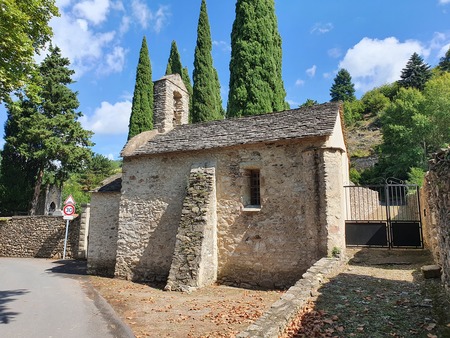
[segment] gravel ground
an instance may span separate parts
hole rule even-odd
[[[145,285],[133,283],[128,281],[91,276],[91,283],[103,297],[108,301],[124,322],[128,324],[137,337],[176,337],[180,338],[215,337],[234,337],[261,316],[281,295],[281,291],[268,291],[248,290],[224,286],[212,286],[203,288],[189,294],[185,293],[162,291],[163,285]]]
[[[441,286],[439,279],[423,279],[420,267],[433,263],[429,252],[421,250],[397,250],[365,249],[363,250],[350,250],[349,254],[353,257],[341,273],[329,280],[288,329],[283,337],[423,337],[431,338],[438,337],[450,337],[450,299]]]

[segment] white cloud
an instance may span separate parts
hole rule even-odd
[[[134,18],[138,21],[142,28],[147,29],[150,23],[153,23],[153,28],[158,34],[162,28],[170,15],[169,7],[160,5],[159,9],[155,13],[151,11],[147,4],[139,0],[133,0],[131,4]]]
[[[439,52],[438,57],[441,58],[445,56],[448,50],[450,50],[450,43],[446,45],[441,48]]]
[[[121,22],[119,30],[119,32],[121,36],[128,32],[131,22],[131,21],[130,17],[126,16],[123,16]]]
[[[342,51],[338,48],[333,48],[329,50],[328,51],[328,55],[333,58],[338,58],[342,55]]]
[[[105,56],[105,64],[101,67],[100,68],[99,73],[104,74],[115,73],[120,72],[123,70],[125,62],[125,57],[127,52],[128,51],[123,48],[124,47],[116,46],[111,53],[110,53]]]
[[[169,7],[167,6],[160,6],[153,18],[155,22],[154,27],[153,27],[155,31],[159,33],[166,22],[168,18],[169,15],[170,17]]]
[[[97,134],[110,135],[127,133],[132,103],[129,101],[118,102],[114,104],[103,101],[100,107],[96,109],[93,116],[91,117],[84,116],[79,119],[85,129],[90,130]]]
[[[449,4],[450,2],[450,0],[439,0],[439,4],[444,4],[442,5]]]
[[[85,0],[78,3],[73,7],[73,11],[78,15],[96,25],[97,25],[105,21],[110,8],[110,0]]]
[[[56,0],[55,5],[56,3],[56,5],[60,10],[70,5],[72,1],[73,0]]]
[[[310,32],[313,33],[320,34],[324,34],[330,32],[334,27],[332,23],[316,23],[313,27]]]
[[[344,68],[350,72],[356,90],[366,91],[378,86],[396,81],[400,78],[401,71],[405,66],[408,60],[414,52],[426,56],[429,52],[419,41],[409,40],[401,42],[392,36],[383,40],[373,39],[365,37],[353,47],[348,50],[344,58],[339,64],[339,68]]]
[[[51,25],[54,31],[53,44],[61,48],[63,56],[68,57],[71,61],[71,66],[76,72],[75,76],[79,77],[85,72],[90,70],[95,67],[102,58],[104,54],[104,49],[108,47],[115,37],[115,31],[105,32],[95,32],[91,30],[86,20],[77,18],[61,11],[61,16],[57,18],[52,18]]]
[[[305,83],[305,81],[300,79],[297,79],[295,83],[296,86],[303,86]]]
[[[218,41],[214,40],[212,43],[214,47],[215,46],[219,48],[223,51],[229,52],[230,50],[231,52],[231,47],[227,42],[223,41]]]
[[[318,66],[314,65],[312,67],[306,70],[306,74],[310,77],[314,77],[316,73],[317,67]]]

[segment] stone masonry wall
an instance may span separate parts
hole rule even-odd
[[[0,221],[0,257],[25,257],[48,258],[62,258],[63,254],[66,222],[62,217],[44,216],[37,216],[33,217],[14,217]],[[77,258],[79,235],[79,218],[69,222],[69,232],[66,253],[66,258]]]
[[[87,262],[87,273],[105,276],[114,276],[114,272],[116,260],[118,229],[118,214],[120,198],[120,192],[95,192],[91,195],[89,231],[89,240]]]
[[[430,163],[430,169],[426,177],[422,191],[422,200],[424,228],[424,239],[426,244],[432,251],[436,262],[442,267],[442,279],[446,287],[450,290],[450,148],[435,155],[433,160]]]
[[[189,184],[186,197],[184,201],[180,224],[178,230],[174,253],[166,290],[177,291],[189,291],[196,288],[213,284],[217,278],[217,229],[216,206],[215,175],[215,168],[193,168],[190,173]]]
[[[122,193],[120,205],[117,257],[115,276],[136,280],[152,280],[167,281],[174,251],[177,231],[181,216],[191,165],[195,163],[213,163],[216,171],[218,244],[218,281],[225,284],[246,287],[282,288],[294,284],[308,268],[327,253],[328,221],[335,227],[344,227],[343,218],[326,215],[327,203],[322,203],[324,197],[321,188],[329,189],[331,183],[320,186],[326,171],[328,180],[336,179],[332,170],[332,166],[339,166],[342,155],[336,156],[329,165],[323,162],[331,160],[325,155],[327,150],[312,151],[324,145],[324,139],[312,138],[305,142],[279,142],[222,149],[215,151],[201,151],[189,153],[176,153],[124,159]],[[248,188],[248,169],[259,169],[261,179],[261,209],[245,209],[244,197]],[[336,170],[336,175],[341,175],[340,170]]]

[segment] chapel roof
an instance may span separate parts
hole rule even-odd
[[[101,182],[101,186],[93,190],[93,192],[103,192],[101,193],[108,192],[119,192],[121,191],[122,181],[122,173],[118,173],[116,174],[111,176],[107,178]]]
[[[194,151],[248,144],[314,137],[324,137],[332,134],[341,105],[335,101],[314,106],[258,115],[192,124],[178,126],[164,134],[156,134],[151,138],[131,151],[126,151],[126,145],[122,153],[123,157],[157,154],[184,151]]]

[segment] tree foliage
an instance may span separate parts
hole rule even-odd
[[[299,108],[307,107],[311,107],[315,105],[320,104],[315,100],[311,99],[307,99],[304,103],[299,106]]]
[[[425,99],[422,93],[418,90],[414,88],[401,88],[398,94],[390,106],[386,111],[382,118],[382,126],[383,142],[381,146],[380,166],[384,177],[392,176],[401,179],[406,179],[409,168],[414,167],[423,167],[425,163],[425,137],[427,133],[427,120],[421,111]]]
[[[217,72],[213,65],[213,61],[211,53],[212,49],[212,45],[209,20],[207,12],[206,1],[202,0],[197,31],[197,40],[194,59],[193,84],[192,111],[192,122],[198,122],[223,119],[224,115],[220,93],[220,85]]]
[[[34,214],[40,192],[41,185],[43,181],[44,173],[51,174],[57,184],[61,185],[68,178],[69,174],[82,169],[85,162],[91,155],[90,147],[92,144],[90,140],[92,133],[83,129],[78,119],[83,115],[75,110],[80,106],[76,94],[68,86],[73,82],[71,78],[74,72],[68,68],[69,60],[61,56],[60,49],[51,47],[49,55],[44,59],[39,68],[42,81],[39,93],[40,100],[36,102],[31,98],[23,97],[7,106],[8,112],[8,119],[5,129],[5,146],[12,157],[19,159],[21,163],[25,163],[28,173],[27,177],[33,176],[34,193],[31,202],[30,214]],[[11,164],[3,160],[2,168]]]
[[[275,13],[274,0],[237,0],[235,9],[236,15],[231,34],[231,47],[230,74],[227,117],[236,117],[278,111],[289,108],[285,101],[286,94],[282,78],[282,45]]]
[[[0,59],[0,103],[8,98],[9,93],[22,87],[27,84],[32,84],[32,77],[37,75],[37,73],[33,57],[35,53],[39,53],[52,36],[52,31],[48,24],[49,20],[54,16],[59,16],[57,7],[55,5],[55,0],[35,0],[31,1],[19,0],[0,0],[0,44],[1,48]]]
[[[389,98],[385,96],[380,88],[376,88],[372,90],[367,92],[362,96],[361,100],[364,106],[364,113],[374,116],[382,112],[389,106],[390,102]]]
[[[128,140],[142,132],[154,129],[153,128],[153,91],[152,72],[148,49],[146,38],[144,35],[142,42],[136,74],[136,79],[133,97],[129,126]]]
[[[399,85],[404,88],[414,88],[419,90],[423,90],[427,81],[431,78],[432,73],[430,68],[416,52],[410,58],[406,65],[401,74],[401,78],[398,82]]]
[[[427,134],[427,142],[432,152],[442,147],[447,147],[450,143],[450,73],[446,72],[434,77],[428,81],[424,89],[425,102],[422,108],[423,113],[428,117],[430,126],[431,126],[429,134]]]
[[[450,72],[450,47],[449,49],[446,53],[444,57],[441,58],[439,63],[438,66],[439,70],[443,71],[444,72]]]
[[[335,78],[332,86],[330,90],[331,101],[333,102],[342,101],[346,102],[347,101],[353,101],[356,99],[354,93],[355,93],[354,84],[352,83],[352,79],[350,73],[345,69],[340,69],[337,74]]]

